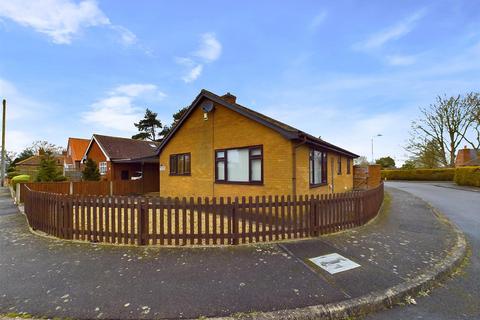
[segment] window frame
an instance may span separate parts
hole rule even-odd
[[[346,174],[349,175],[351,174],[351,160],[348,156],[347,158],[347,165],[346,163],[347,167],[347,171]]]
[[[215,183],[218,184],[229,184],[252,185],[264,185],[264,154],[263,145],[253,145],[249,146],[227,148],[215,149],[214,151],[215,167],[214,165]],[[248,148],[248,169],[249,181],[228,181],[228,151],[235,150],[243,150]],[[260,172],[260,180],[252,180],[252,160],[260,160],[261,167]],[[218,163],[223,161],[224,165],[224,179],[219,181],[218,176]],[[253,155],[251,151],[255,149],[260,149],[261,153],[260,155]],[[223,157],[217,157],[217,152],[223,152]]]
[[[328,155],[327,151],[317,148],[310,147],[309,158],[309,167],[308,176],[309,184],[310,188],[314,188],[327,185],[328,183]],[[319,152],[323,155],[321,157],[322,169],[321,167],[322,181],[319,182],[321,183],[312,183],[312,172],[314,172],[315,168],[314,164],[313,157],[315,151]]]
[[[338,155],[337,164],[337,175],[342,175],[342,156],[340,155]]]
[[[188,152],[186,153],[169,154],[169,175],[172,176],[191,176],[191,154],[192,153]],[[183,173],[178,173],[176,172],[178,167],[178,160],[176,160],[180,157],[183,157]],[[188,171],[186,170],[187,168],[187,163],[185,160],[185,156],[188,156],[189,161],[188,162]],[[174,160],[176,165],[172,165]]]
[[[102,161],[98,163],[99,171],[100,175],[106,175],[108,171],[108,166],[106,161]],[[102,168],[103,166],[105,170],[103,172]]]

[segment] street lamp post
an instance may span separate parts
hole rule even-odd
[[[377,134],[373,136],[372,135],[371,142],[371,163],[374,164],[374,138],[376,137],[380,137],[383,135],[381,134]]]

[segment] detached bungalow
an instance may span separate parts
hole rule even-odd
[[[94,134],[87,147],[83,159],[84,163],[89,158],[95,161],[98,165],[102,180],[106,180],[110,181],[115,180],[143,179],[145,192],[154,192],[158,191],[159,185],[159,170],[157,152],[159,144],[155,142],[146,141],[117,137]]]
[[[236,97],[228,93],[221,97],[203,89],[168,136],[163,140],[158,151],[160,162],[160,196],[210,196],[237,196],[321,194],[347,191],[353,189],[353,160],[357,155],[236,103]]]

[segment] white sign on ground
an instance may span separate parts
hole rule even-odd
[[[316,265],[325,270],[331,274],[335,274],[344,271],[350,270],[355,268],[360,267],[360,265],[351,260],[348,259],[342,256],[337,253],[334,253],[308,259]]]

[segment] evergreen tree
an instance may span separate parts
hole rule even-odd
[[[164,126],[163,129],[160,134],[162,136],[162,140],[166,135],[168,135],[171,130],[177,125],[179,121],[187,110],[188,108],[189,107],[185,107],[173,114],[173,123],[169,126]]]
[[[82,173],[83,180],[90,181],[99,181],[100,179],[100,175],[98,167],[95,161],[90,158],[88,158],[85,164],[85,167]]]
[[[48,151],[43,154],[43,156],[41,157],[39,169],[36,180],[39,182],[56,181],[63,181],[67,178],[61,174],[63,173],[58,169],[57,165],[57,161],[51,152]]]
[[[162,129],[162,124],[157,118],[157,113],[153,112],[147,108],[145,113],[144,118],[137,123],[134,123],[135,127],[138,129],[139,133],[132,136],[132,139],[157,141],[160,137],[157,134],[157,130]]]

